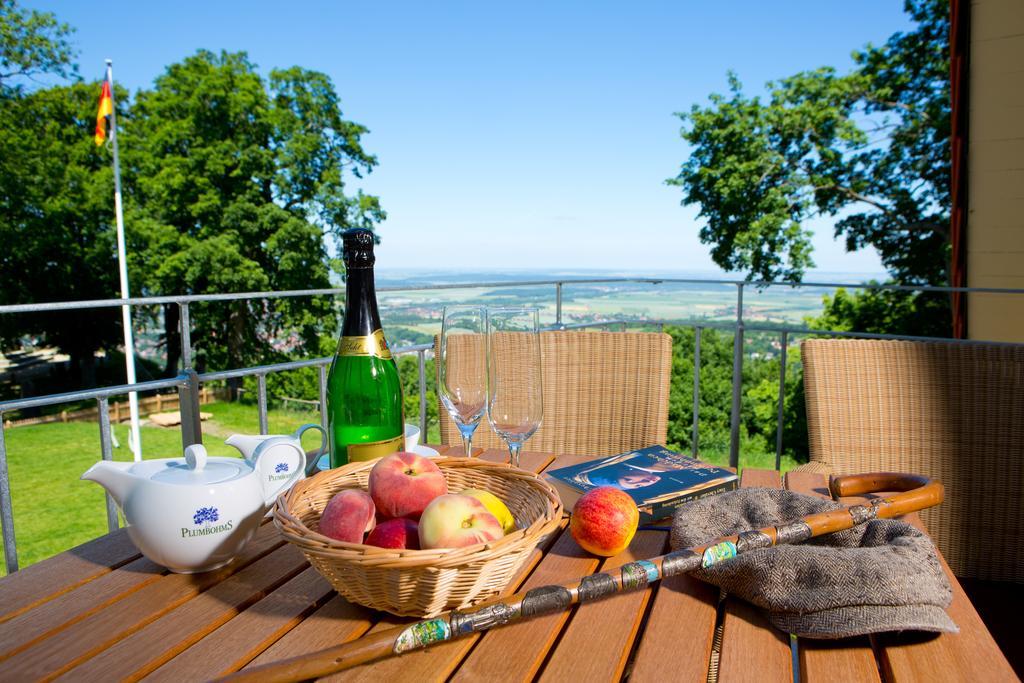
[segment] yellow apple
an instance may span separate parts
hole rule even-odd
[[[514,518],[507,506],[495,495],[488,491],[480,489],[467,489],[462,491],[462,495],[468,495],[480,501],[495,518],[499,521],[505,534],[507,534],[515,530],[516,526]]]

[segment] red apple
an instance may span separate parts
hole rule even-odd
[[[345,489],[334,495],[326,506],[320,518],[319,527],[320,533],[334,539],[354,543],[362,543],[364,533],[373,529],[375,525],[375,507],[372,499],[365,491],[354,489]]]
[[[582,548],[596,555],[609,557],[616,555],[626,549],[634,536],[639,522],[639,514],[635,503],[631,497],[622,490],[609,486],[602,486],[587,492],[577,500],[571,515],[570,528],[572,536]]]
[[[413,453],[405,452],[398,452],[385,457],[375,464],[370,472],[368,486],[370,495],[381,514],[391,518],[403,517],[418,518],[430,502],[436,498],[447,493],[447,483],[440,469],[432,460]]]
[[[376,525],[368,535],[365,542],[368,545],[392,549],[420,549],[418,526],[416,522],[405,518],[397,518],[384,521]]]
[[[421,547],[425,549],[465,547],[501,538],[505,535],[501,524],[479,500],[466,495],[450,494],[440,496],[432,501],[422,513],[419,523],[419,538]]]

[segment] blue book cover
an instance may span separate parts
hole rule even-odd
[[[688,501],[736,488],[738,476],[729,470],[714,466],[670,450],[662,446],[656,445],[633,451],[548,471],[544,476],[558,491],[564,506],[569,510],[581,494],[600,486],[611,486],[623,490],[633,498],[640,512],[640,523],[647,523],[670,516],[676,507]]]

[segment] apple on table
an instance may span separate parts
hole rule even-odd
[[[595,555],[610,557],[618,554],[628,547],[636,532],[639,522],[639,512],[633,499],[622,490],[609,486],[602,486],[589,491],[579,498],[573,508],[570,523],[570,530],[573,537],[582,548]]]

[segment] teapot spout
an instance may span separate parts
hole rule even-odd
[[[243,458],[250,461],[259,445],[271,437],[267,435],[250,435],[234,434],[225,439],[225,444],[232,446],[240,451]]]
[[[134,464],[129,462],[99,461],[87,470],[80,478],[84,480],[93,481],[99,484],[108,492],[118,505],[122,507],[129,493],[138,481],[137,477],[129,471]]]

